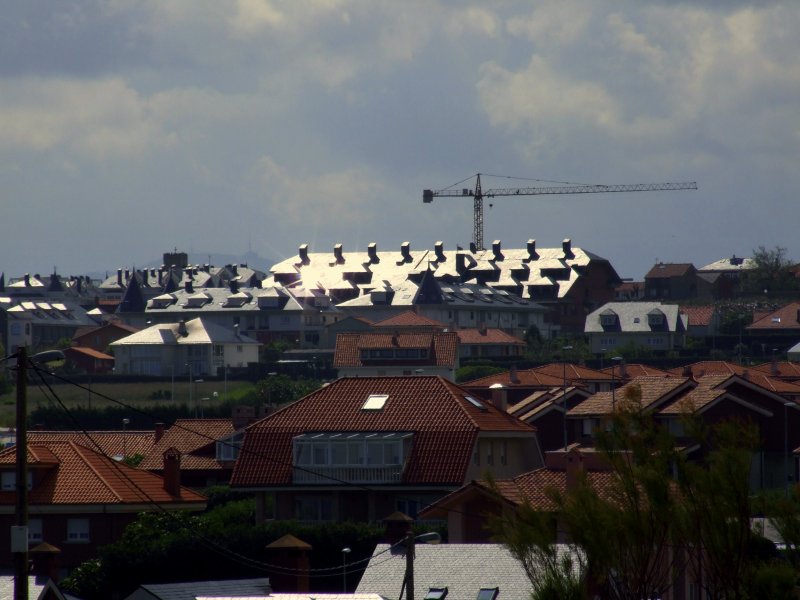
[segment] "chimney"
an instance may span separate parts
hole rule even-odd
[[[130,279],[131,274],[129,269],[125,269],[125,282],[128,282]]]
[[[565,473],[566,477],[566,489],[569,490],[575,487],[580,476],[584,471],[583,457],[581,453],[578,449],[574,449],[567,452],[566,457]]]
[[[371,263],[375,263],[379,262],[378,257],[377,244],[374,242],[368,244],[367,251],[370,264]]]
[[[484,320],[478,324],[478,331],[481,336],[485,336],[487,333],[487,326]]]
[[[343,252],[343,247],[341,243],[334,244],[334,255],[336,263],[340,264],[344,263]]]
[[[385,527],[385,542],[391,545],[394,545],[403,540],[411,529],[414,520],[409,516],[399,511],[396,511],[383,519]]]
[[[435,253],[437,261],[442,262],[446,261],[446,257],[444,253],[443,246],[443,241],[437,241],[434,246]]]
[[[458,274],[463,274],[465,270],[466,264],[466,260],[463,251],[457,251],[456,256],[456,270]]]
[[[45,585],[48,579],[52,580],[54,584],[59,582],[60,563],[59,556],[62,550],[48,543],[44,542],[29,550],[32,563],[32,573],[37,584]]]
[[[503,260],[503,255],[501,249],[501,240],[494,240],[492,244],[492,249],[495,261],[499,261]]]
[[[232,413],[232,424],[234,429],[237,430],[243,428],[256,420],[256,411],[254,406],[242,405],[233,406]]]
[[[121,268],[117,270],[117,285],[121,287],[123,286],[123,282],[122,275],[123,272]],[[26,286],[27,284],[27,274],[26,276]]]
[[[475,254],[477,251],[477,247],[475,243],[470,241],[469,250],[472,254]]]
[[[771,372],[773,376],[778,376],[779,374],[778,360],[777,356],[773,351],[773,354],[771,362]]]
[[[510,379],[511,384],[519,384],[520,380],[518,375],[517,368],[516,364],[512,364],[510,367],[509,375]]]
[[[141,271],[142,281],[142,285],[148,287],[149,287],[148,269],[144,269],[142,270]]]
[[[300,260],[301,264],[305,265],[309,264],[308,251],[308,243],[303,243],[305,244],[300,245],[298,249],[298,253]]]
[[[308,593],[310,586],[310,563],[309,554],[313,549],[311,545],[290,534],[287,534],[265,547],[272,555],[269,561],[279,567],[278,571],[270,573],[270,582],[273,592],[296,593]]]
[[[178,334],[184,337],[188,336],[188,331],[185,320],[181,319],[178,324]]]
[[[528,239],[527,244],[528,260],[538,260],[538,254],[536,251],[536,239]]]
[[[497,383],[490,386],[491,396],[491,400],[495,408],[503,412],[506,412],[508,408],[507,392],[507,388],[499,383]]]
[[[682,370],[682,376],[692,378],[693,374],[691,365],[685,365]]]
[[[192,293],[194,292],[193,283],[191,278],[187,278],[184,283],[185,291],[188,293]]]
[[[575,257],[571,249],[571,239],[565,238],[562,242],[562,247],[565,259],[570,259]]]
[[[237,279],[233,278],[229,280],[229,287],[230,291],[234,294],[238,293],[239,289],[239,283]]]
[[[163,452],[163,487],[166,492],[173,496],[180,496],[180,470],[181,454],[176,448],[172,447]]]
[[[154,439],[154,443],[158,443],[163,436],[165,428],[164,422],[156,422],[155,425]]]
[[[412,260],[410,250],[410,242],[406,241],[401,244],[401,254],[404,262],[409,262]]]

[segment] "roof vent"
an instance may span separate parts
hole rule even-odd
[[[401,244],[401,253],[404,262],[409,262],[412,260],[410,250],[410,242],[406,241]]]
[[[185,320],[182,319],[178,324],[178,334],[184,337],[188,336],[188,331]]]
[[[538,254],[536,251],[536,239],[529,239],[527,243],[528,260],[534,260],[538,259]]]
[[[306,243],[299,246],[298,250],[298,254],[300,259],[301,264],[305,265],[309,264],[308,251],[308,244]]]
[[[334,254],[335,264],[342,264],[345,262],[343,256],[343,247],[341,243],[334,244]]]
[[[374,241],[373,243],[368,244],[367,251],[370,264],[371,263],[375,263],[379,262],[378,256],[377,245]]]
[[[443,263],[446,259],[443,248],[443,241],[437,241],[434,246],[435,254],[436,256],[436,260]]]
[[[574,258],[574,254],[571,248],[571,239],[565,238],[562,242],[562,248],[564,255],[564,259],[570,259]]]
[[[494,258],[494,260],[499,261],[503,260],[503,255],[501,249],[501,240],[496,240],[492,242],[492,247]]]

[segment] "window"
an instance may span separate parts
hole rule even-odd
[[[500,443],[500,464],[504,466],[507,465],[507,440],[502,440]]]
[[[3,491],[12,491],[16,490],[16,471],[3,471],[0,486]],[[28,490],[32,490],[32,473],[28,470],[27,477],[27,486]]]
[[[220,461],[233,461],[237,459],[243,440],[243,433],[237,433],[227,438],[216,442],[216,459]]]
[[[236,350],[238,353],[242,353],[243,351],[243,347],[242,345],[238,345],[236,346]]]
[[[479,590],[476,600],[494,600],[497,598],[499,591],[499,587],[486,587]]]
[[[480,465],[480,450],[481,450],[479,441],[477,441],[474,447],[472,461],[473,465],[478,466]]]
[[[593,434],[598,425],[598,419],[587,418],[582,420],[582,433],[587,436]]]
[[[601,326],[610,327],[616,325],[617,321],[617,317],[616,313],[611,312],[605,313],[600,315]]]
[[[40,543],[43,541],[42,526],[42,519],[38,518],[30,518],[28,522],[28,539],[29,543]]]
[[[431,587],[425,596],[423,600],[443,600],[447,597],[448,591],[448,587]]]
[[[486,454],[486,465],[494,465],[493,446],[493,442],[489,440],[486,444],[487,451]]]
[[[72,542],[88,542],[90,538],[89,535],[89,518],[73,518],[68,519],[67,530],[67,541]]]
[[[219,344],[215,344],[213,347],[213,353],[214,357],[216,357],[220,358],[224,356],[224,346]]]
[[[389,396],[386,394],[371,394],[367,399],[363,405],[361,410],[382,410]]]
[[[307,521],[333,521],[333,500],[329,497],[301,497],[295,499],[295,515],[298,520]]]

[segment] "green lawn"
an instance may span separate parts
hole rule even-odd
[[[189,382],[176,380],[174,384],[174,396],[170,399],[164,397],[173,392],[171,381],[134,383],[108,383],[84,385],[92,391],[64,383],[51,384],[54,392],[68,408],[79,407],[99,409],[120,405],[104,397],[142,409],[147,407],[162,404],[189,404]],[[201,401],[204,406],[213,406],[224,402],[224,382],[209,381],[194,384],[192,391],[193,401]],[[16,391],[0,395],[0,427],[12,427],[15,421],[16,407]],[[31,384],[28,388],[28,412],[40,406],[50,405],[53,401],[46,387]],[[252,388],[252,384],[248,382],[228,381],[227,386],[228,399],[235,399]],[[215,400],[213,393],[219,394]]]

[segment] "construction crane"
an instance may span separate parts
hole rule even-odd
[[[506,196],[603,193],[690,190],[697,190],[697,182],[642,184],[592,185],[581,184],[577,185],[563,185],[535,187],[501,188],[482,190],[481,185],[481,174],[477,173],[474,190],[466,188],[454,189],[449,188],[436,191],[428,189],[423,191],[423,203],[431,203],[435,197],[473,197],[474,205],[473,241],[477,250],[485,250],[483,233],[484,225],[484,218],[483,199]]]

